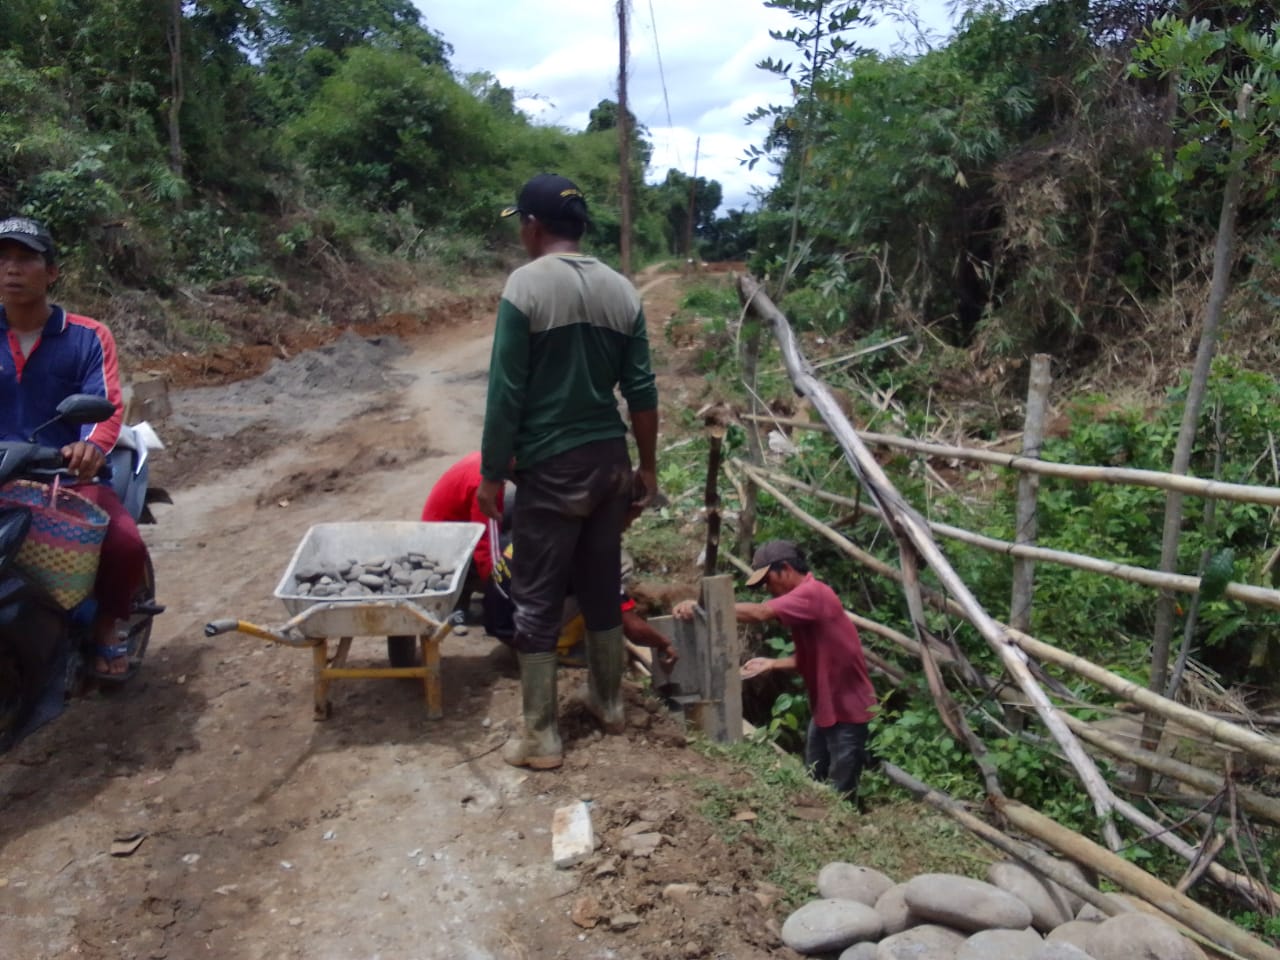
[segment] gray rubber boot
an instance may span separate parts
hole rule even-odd
[[[556,683],[557,679],[557,654],[553,651],[548,653],[518,654],[521,677],[524,729],[523,734],[508,741],[503,751],[503,759],[511,765],[540,770],[556,769],[563,764],[563,750],[556,723],[557,703]]]
[[[588,709],[601,723],[608,734],[620,734],[626,730],[626,722],[621,689],[621,681],[626,665],[623,628],[619,626],[611,630],[598,632],[587,631],[585,637],[586,656],[588,668],[588,682],[585,702]]]

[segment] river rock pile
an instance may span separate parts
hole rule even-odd
[[[395,558],[375,557],[362,560],[352,559],[336,565],[300,564],[294,572],[297,595],[320,598],[351,598],[375,596],[417,595],[425,593],[448,591],[455,569],[442,565],[420,553],[409,553]]]
[[[1205,960],[1205,954],[1142,901],[1119,894],[1108,894],[1129,912],[1110,917],[1057,884],[1043,879],[1014,862],[992,863],[987,882],[950,874],[922,874],[902,884],[869,867],[837,862],[826,865],[817,876],[819,898],[801,907],[786,920],[781,931],[784,944],[803,954],[837,957],[841,960]]]

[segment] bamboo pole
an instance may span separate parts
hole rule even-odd
[[[1036,811],[1017,802],[1008,802],[1000,810],[1015,827],[1077,861],[1086,863],[1119,886],[1141,898],[1218,947],[1227,949],[1249,960],[1280,960],[1280,951],[1251,936],[1232,922],[1213,913],[1131,863]]]
[[[1051,381],[1049,355],[1037,354],[1032,357],[1021,453],[1025,456],[1038,459],[1043,435],[1044,418]],[[1034,562],[1025,556],[1014,558],[1012,577],[1012,591],[1009,622],[1011,626],[1024,632],[1030,630],[1032,605],[1034,590]],[[1015,539],[1019,546],[1033,546],[1037,538],[1037,500],[1039,477],[1032,473],[1026,473],[1019,477],[1017,492]]]
[[[1084,880],[1081,876],[1038,848],[1012,837],[967,811],[961,803],[917,779],[893,764],[882,760],[875,769],[920,800],[941,811],[1001,852],[1018,859],[1034,872],[1055,882],[1097,908],[1108,916],[1129,911],[1130,906],[1103,893]]]
[[[846,419],[826,386],[813,376],[787,320],[750,277],[738,280],[742,296],[762,316],[770,320],[794,385],[811,403],[831,428],[850,465],[883,512],[893,532],[903,547],[917,550],[921,560],[931,568],[946,590],[965,608],[971,622],[996,653],[1027,696],[1046,728],[1075,770],[1091,800],[1109,848],[1120,849],[1121,840],[1113,820],[1115,799],[1091,758],[1068,728],[1030,671],[1025,653],[1009,639],[1008,632],[987,613],[935,544],[922,517],[904,501]]]
[[[1273,765],[1280,764],[1280,741],[1242,728],[1223,720],[1213,718],[1150,691],[1142,685],[1126,679],[1073,654],[1068,653],[1020,632],[1009,631],[1010,639],[1028,654],[1065,668],[1124,699],[1175,722],[1208,735],[1218,742],[1239,749]]]
[[[1223,775],[1124,742],[1101,731],[1067,713],[1064,720],[1080,738],[1116,757],[1196,788],[1210,795],[1220,792],[1223,788]],[[1280,800],[1237,785],[1237,797],[1241,806],[1250,813],[1280,825]]]
[[[992,464],[1035,474],[1073,480],[1125,484],[1174,491],[1189,495],[1270,506],[1280,506],[1280,488],[1231,483],[1139,469],[1058,463],[991,451],[912,440],[897,436],[866,431],[855,431],[859,439],[869,444],[923,453],[937,457]],[[744,419],[754,418],[781,427],[822,431],[831,429],[825,424],[788,418],[763,417],[753,414],[742,414]]]
[[[935,521],[928,521],[928,527],[935,534],[992,552],[1052,563],[1074,569],[1101,574],[1152,588],[1169,589],[1188,594],[1199,593],[1201,577],[1166,573],[1071,552],[1012,543]],[[824,491],[804,481],[773,471],[760,471],[769,479],[805,492],[824,501],[852,508],[868,515],[883,519],[877,507],[854,499]],[[1280,590],[1232,582],[1225,587],[1224,597],[1280,611]]]

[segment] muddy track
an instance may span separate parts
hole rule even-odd
[[[221,395],[198,390],[174,396],[180,435],[166,479],[177,501],[146,531],[168,612],[159,620],[144,673],[126,690],[75,702],[63,717],[0,759],[0,935],[6,956],[29,958],[461,958],[782,956],[773,915],[754,894],[757,878],[750,845],[726,846],[695,812],[697,778],[725,776],[686,745],[680,729],[633,690],[628,735],[601,739],[587,720],[562,705],[568,754],[563,771],[531,775],[503,765],[497,753],[520,709],[515,667],[506,650],[475,629],[444,644],[444,720],[427,721],[418,684],[398,681],[342,681],[332,687],[333,719],[312,721],[308,653],[232,635],[207,640],[201,629],[207,620],[229,616],[276,624],[285,618],[270,594],[295,545],[314,522],[415,519],[431,482],[459,455],[478,445],[489,349],[490,297],[461,322],[404,343],[398,355],[378,361],[388,378],[372,387],[317,392],[290,406],[285,395],[251,401],[252,381]],[[600,844],[595,859],[566,872],[551,865],[549,826],[556,805],[590,798]],[[619,852],[623,830],[640,822],[665,837],[651,857],[630,858]],[[696,883],[702,895],[680,903],[661,896],[671,883]],[[146,837],[131,856],[111,857],[112,839],[140,833]],[[367,638],[356,651],[373,662],[384,654],[380,640]],[[562,674],[562,698],[581,678]],[[225,420],[220,433],[209,425],[215,408]]]

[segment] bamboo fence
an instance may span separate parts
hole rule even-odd
[[[1023,532],[1024,510],[1019,511],[1019,543],[1007,543],[925,520],[895,489],[865,445],[871,443],[942,457],[997,464],[1027,473],[1099,482],[1134,484],[1208,497],[1280,507],[1280,490],[1136,470],[1046,463],[1034,457],[1037,436],[1031,435],[1026,456],[927,443],[854,430],[800,348],[787,320],[750,277],[741,277],[738,288],[745,307],[772,328],[792,383],[822,418],[822,425],[747,413],[749,433],[762,423],[831,432],[872,504],[839,497],[764,468],[758,458],[725,464],[740,491],[765,490],[785,509],[868,568],[903,585],[915,638],[859,618],[855,622],[918,656],[937,707],[950,733],[969,748],[982,774],[991,807],[1003,822],[1063,855],[1099,869],[1114,882],[1151,903],[1228,955],[1280,960],[1280,952],[1185,897],[1183,890],[1204,874],[1267,913],[1276,913],[1277,897],[1267,884],[1213,862],[1226,840],[1214,831],[1215,819],[1202,842],[1195,846],[1114,791],[1083,744],[1211,793],[1232,796],[1230,833],[1238,851],[1237,808],[1274,822],[1280,803],[1254,791],[1243,796],[1231,779],[1230,760],[1225,776],[1119,743],[1064,713],[1049,697],[1033,657],[1072,672],[1146,710],[1269,764],[1280,764],[1280,741],[1191,709],[995,620],[980,604],[937,546],[934,533],[1028,561],[1049,561],[1154,587],[1191,593],[1199,591],[1199,580],[1036,547]],[[1006,797],[983,745],[947,687],[949,672],[963,683],[978,685],[1004,707],[1033,711],[1048,733],[1050,742],[1075,773],[1092,802],[1107,849]],[[878,516],[898,542],[899,567],[877,559],[804,510],[778,487],[800,487],[815,497]],[[1011,697],[1003,682],[982,676],[955,646],[932,634],[925,621],[925,605],[962,616],[977,629],[1018,689],[1019,697]],[[1162,843],[1190,862],[1177,890],[1114,854],[1124,845],[1116,826],[1125,820],[1149,839]],[[1280,610],[1280,591],[1231,583],[1228,597]],[[920,581],[919,570],[927,565],[943,589],[933,591]],[[741,528],[738,549],[746,549]]]

